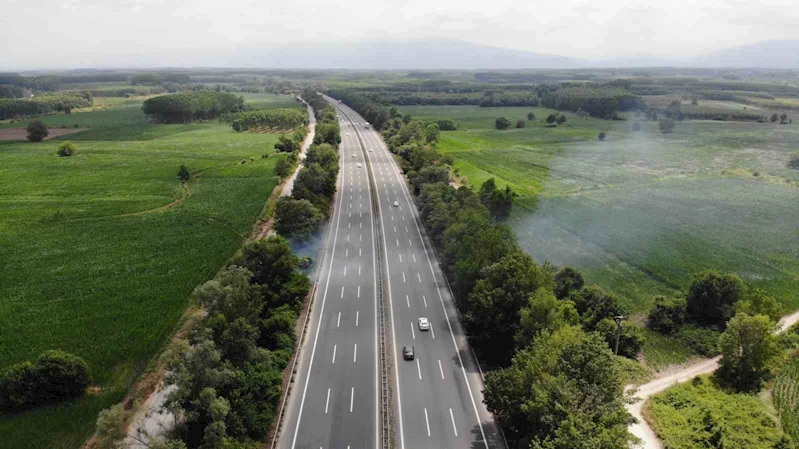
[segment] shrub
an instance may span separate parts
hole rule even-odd
[[[284,158],[280,160],[275,164],[275,172],[278,176],[282,178],[287,176],[290,174],[293,167],[293,163],[288,158]]]
[[[644,337],[641,329],[628,320],[622,320],[621,325],[621,330],[619,334],[619,338],[618,355],[632,359],[634,359],[641,350],[644,343]],[[613,352],[615,350],[617,334],[618,330],[616,321],[611,318],[606,318],[597,323],[596,328],[596,332],[600,334]]]
[[[558,299],[567,299],[571,293],[582,289],[585,283],[584,279],[581,273],[575,269],[569,266],[563,266],[555,276],[555,281],[556,283],[554,291],[555,295]]]
[[[649,312],[648,323],[648,327],[656,331],[666,334],[670,334],[676,332],[685,323],[686,317],[686,302],[684,298],[667,298],[663,296],[658,296],[654,298],[654,308]]]
[[[792,155],[787,165],[788,168],[799,170],[799,154],[796,154]]]
[[[766,315],[751,316],[741,312],[731,319],[727,328],[719,339],[719,347],[722,353],[719,369],[716,373],[717,378],[721,381],[739,391],[756,391],[761,387],[762,383],[768,375],[774,361],[779,353],[776,337],[773,332],[775,326]]]
[[[681,328],[676,332],[676,336],[685,346],[689,347],[698,354],[709,357],[719,354],[718,343],[720,333],[713,329],[698,327],[694,325],[688,325]]]
[[[733,315],[734,304],[744,297],[744,283],[737,275],[722,275],[715,272],[704,272],[694,277],[688,288],[686,299],[688,316],[699,324],[718,326],[723,328],[725,324]]]
[[[565,115],[561,114],[561,115],[557,117],[557,124],[562,124],[566,122],[567,121],[567,117]]]
[[[533,112],[528,112],[527,115],[527,119],[530,120],[534,120],[535,118],[535,113]]]
[[[0,378],[0,409],[14,412],[76,398],[82,395],[90,383],[90,375],[88,366],[84,360],[71,354],[58,350],[50,350],[42,353],[34,363],[26,362],[11,366]]]
[[[658,126],[662,133],[672,133],[675,126],[674,120],[667,118],[665,119],[660,120]]]
[[[600,141],[604,141],[606,137],[606,133],[604,132],[600,132],[598,136],[598,140]]]
[[[181,165],[178,174],[178,178],[179,178],[181,182],[185,182],[189,181],[191,177],[191,173],[190,172],[185,165]]]
[[[64,157],[68,157],[73,155],[77,150],[76,146],[72,142],[68,141],[59,145],[57,152],[58,156]]]
[[[34,120],[26,127],[27,133],[27,139],[32,142],[40,142],[49,135],[48,129],[44,123],[39,120]]]
[[[524,128],[526,125],[526,121],[521,119],[516,122],[516,128]]]
[[[511,123],[508,119],[504,117],[501,117],[495,120],[495,128],[498,130],[506,130],[510,128],[511,124]]]
[[[325,215],[321,212],[309,201],[305,199],[296,199],[284,196],[278,199],[275,211],[275,230],[282,235],[288,237],[293,237],[299,240],[305,240],[313,235],[317,228],[325,220]]]
[[[634,122],[632,125],[632,131],[634,131],[636,132],[641,130],[641,126],[639,122]]]

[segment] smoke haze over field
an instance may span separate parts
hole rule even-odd
[[[577,64],[602,65],[604,61],[616,61],[620,65],[647,65],[671,62],[686,63],[701,55],[767,40],[799,40],[799,11],[792,0],[777,0],[765,3],[723,0],[656,2],[610,0],[602,3],[572,0],[563,2],[497,4],[490,2],[444,0],[436,2],[421,0],[374,2],[364,0],[276,2],[189,0],[156,1],[152,0],[5,0],[0,17],[0,70],[85,67],[178,66],[246,66],[305,67],[303,52],[325,50],[333,53],[369,42],[401,42],[423,40],[407,48],[408,57],[427,46],[426,41],[442,42],[467,41],[482,46],[495,47],[508,58],[513,49],[537,53],[516,53],[516,59],[527,62],[524,67],[567,67]],[[329,60],[329,68],[356,68],[340,66],[349,60],[343,56]],[[718,61],[752,61],[748,58],[734,57]],[[367,59],[360,68],[378,68]],[[448,69],[469,62],[468,54],[463,59]],[[270,52],[286,55],[282,58],[268,57]]]

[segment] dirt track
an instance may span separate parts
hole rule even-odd
[[[27,140],[27,132],[25,128],[8,128],[6,129],[0,129],[0,141],[17,140]],[[48,128],[49,135],[45,140],[82,131],[88,128]]]

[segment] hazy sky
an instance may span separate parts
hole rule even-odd
[[[766,3],[748,0],[673,0],[669,1],[601,0],[504,1],[442,0],[348,0],[326,1],[290,0],[58,0],[0,0],[0,70],[148,64],[166,66],[203,64],[211,56],[236,49],[379,39],[446,38],[572,57],[601,58],[637,56],[691,56],[727,47],[773,39],[799,39],[799,11],[794,0],[772,0]]]

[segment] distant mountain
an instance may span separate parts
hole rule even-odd
[[[699,67],[719,67],[792,69],[799,68],[799,40],[773,40],[726,49],[710,53],[687,62],[684,64]]]
[[[526,51],[494,47],[453,40],[410,40],[408,41],[372,41],[301,46],[266,49],[253,49],[239,50],[228,58],[228,64],[295,69],[355,69],[370,70],[413,69],[431,70],[435,69],[452,70],[487,69],[523,69],[548,68],[552,69],[573,68],[580,64],[569,58]]]

